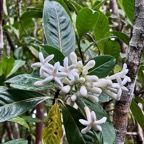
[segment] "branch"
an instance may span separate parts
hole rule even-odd
[[[127,87],[129,91],[123,91],[122,97],[121,97],[120,101],[117,101],[115,106],[114,117],[114,125],[116,129],[116,139],[115,143],[118,144],[124,144],[124,139],[126,135],[126,131],[128,122],[128,115],[130,108],[131,101],[132,101],[135,84],[136,79],[140,64],[141,57],[144,49],[144,22],[143,24],[144,18],[144,0],[135,0],[135,20],[133,28],[132,36],[129,45],[129,50],[126,62],[129,70],[128,75],[131,79],[131,81],[127,86]]]
[[[3,51],[3,34],[2,21],[3,5],[3,0],[1,0],[0,3],[0,60],[1,62]]]

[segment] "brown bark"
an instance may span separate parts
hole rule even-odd
[[[0,0],[0,61],[2,59],[3,47],[3,34],[2,21],[3,5],[3,0]]]
[[[36,123],[36,144],[42,144],[42,134],[43,126],[43,122],[38,122],[40,123]],[[43,102],[39,104],[36,106],[36,112],[37,110],[36,116],[37,118],[43,120],[44,116],[44,103]]]
[[[124,144],[124,139],[126,135],[126,132],[128,120],[128,115],[130,107],[131,102],[133,97],[133,93],[136,79],[140,64],[141,57],[144,49],[144,0],[135,0],[135,20],[133,28],[132,36],[129,45],[129,50],[126,62],[129,70],[128,75],[131,79],[131,81],[132,82],[128,83],[127,87],[129,91],[128,92],[124,91],[120,100],[116,102],[114,114],[114,125],[116,129],[116,138],[115,143],[118,144]]]

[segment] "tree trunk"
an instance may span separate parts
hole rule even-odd
[[[131,81],[132,82],[128,83],[127,87],[129,91],[128,92],[124,91],[120,100],[116,102],[114,114],[114,125],[116,129],[116,138],[115,143],[118,144],[124,144],[124,139],[126,135],[126,132],[128,120],[128,115],[130,107],[131,102],[133,97],[133,93],[136,79],[140,64],[141,57],[144,49],[143,46],[144,48],[144,0],[135,0],[135,18],[132,35],[129,45],[129,50],[126,62],[129,70],[128,75],[131,79]]]
[[[3,5],[3,0],[0,0],[0,62],[2,58],[3,48],[3,34],[2,21]]]

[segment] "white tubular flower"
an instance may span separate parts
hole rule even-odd
[[[88,81],[93,82],[97,82],[99,78],[97,76],[93,75],[87,75],[86,78]]]
[[[60,81],[60,77],[65,77],[68,75],[66,73],[62,72],[58,72],[60,65],[60,63],[59,62],[55,63],[55,64],[51,70],[50,70],[47,68],[43,68],[43,71],[48,74],[50,75],[48,76],[43,80],[39,81],[40,82],[44,84],[42,85],[46,84],[52,80],[56,80],[54,81],[62,87],[63,87],[63,84],[61,80]],[[34,85],[36,86],[38,82],[35,82]]]
[[[35,68],[40,67],[40,77],[43,77],[43,72],[44,74],[43,68],[46,66],[52,67],[50,66],[52,65],[48,64],[49,61],[53,59],[54,55],[52,55],[54,54],[50,55],[44,59],[43,53],[41,51],[39,54],[39,58],[40,62],[37,62],[31,65],[32,68]]]
[[[116,79],[117,76],[121,77],[119,78],[124,78],[128,72],[127,66],[126,63],[124,63],[122,71],[113,75],[108,77],[111,81],[112,80]]]
[[[80,77],[79,80],[79,81],[82,85],[85,81],[85,78],[84,77]]]
[[[117,94],[107,89],[104,89],[104,92],[110,96],[108,97],[110,97],[116,100],[119,100],[120,98],[119,94]]]
[[[99,79],[98,81],[94,83],[94,86],[102,88],[111,87],[112,85],[112,81],[108,79]]]
[[[90,60],[83,68],[82,74],[83,73],[85,75],[89,74],[88,73],[88,70],[94,67],[95,65],[95,61],[94,60]]]
[[[94,103],[99,102],[99,100],[97,96],[93,95],[89,95],[88,94],[87,99]],[[99,96],[99,95],[98,94],[98,96]]]
[[[100,94],[102,91],[101,89],[97,87],[92,87],[94,88],[90,88],[89,91],[96,94]]]
[[[85,126],[87,127],[81,130],[82,135],[83,134],[85,134],[91,130],[91,128],[94,128],[99,131],[102,131],[102,129],[100,125],[101,124],[105,123],[107,119],[106,117],[101,118],[103,119],[97,120],[96,119],[96,115],[94,111],[89,112],[91,111],[90,110],[87,106],[83,109],[85,109],[87,120],[81,119],[79,119],[79,122]]]
[[[87,95],[87,90],[85,86],[83,84],[80,88],[80,95],[84,97],[88,96]]]
[[[66,56],[63,62],[64,63],[64,67],[60,66],[60,71],[67,73],[69,78],[72,80],[74,80],[74,77],[71,71],[76,67],[74,65],[70,65],[69,67],[68,62],[68,58]]]

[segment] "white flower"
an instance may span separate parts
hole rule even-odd
[[[99,79],[98,81],[94,83],[94,86],[102,88],[104,88],[112,86],[112,81],[108,79]]]
[[[69,85],[65,85],[67,86],[64,86],[61,90],[62,93],[66,94],[70,91],[71,87]]]
[[[85,109],[87,120],[81,119],[79,119],[79,122],[87,127],[83,129],[82,128],[81,133],[85,134],[91,130],[91,128],[94,128],[99,131],[102,131],[102,129],[100,125],[101,124],[105,123],[107,118],[105,117],[101,118],[103,119],[97,120],[96,119],[96,115],[94,111],[89,112],[91,111],[90,110],[87,106],[83,109]]]
[[[71,99],[72,101],[76,101],[77,97],[77,95],[75,94],[71,96]]]
[[[51,69],[45,68],[43,68],[43,71],[48,74],[50,75],[48,76],[43,80],[39,81],[38,81],[33,84],[36,86],[38,86],[38,83],[42,83],[43,85],[46,84],[52,80],[56,80],[54,81],[62,87],[63,87],[63,84],[61,80],[60,81],[60,77],[65,77],[68,75],[66,73],[62,72],[58,72],[60,65],[60,63],[59,62],[55,63],[55,64]]]
[[[113,75],[108,77],[108,79],[113,80],[117,78],[118,75],[120,78],[124,78],[128,72],[127,65],[125,62],[123,65],[123,67],[122,71]]]
[[[72,70],[75,68],[74,65],[70,65],[69,67],[68,62],[68,58],[66,56],[63,62],[64,63],[64,67],[62,66],[60,66],[60,71],[67,73],[69,78],[72,80],[74,80],[74,77],[72,73]]]
[[[31,65],[32,68],[35,68],[40,67],[40,77],[43,77],[43,73],[44,73],[43,69],[45,66],[50,67],[51,67],[50,63],[49,65],[48,62],[53,59],[54,55],[52,55],[54,54],[50,55],[44,59],[43,53],[41,51],[39,54],[39,58],[40,62],[37,62]]]

